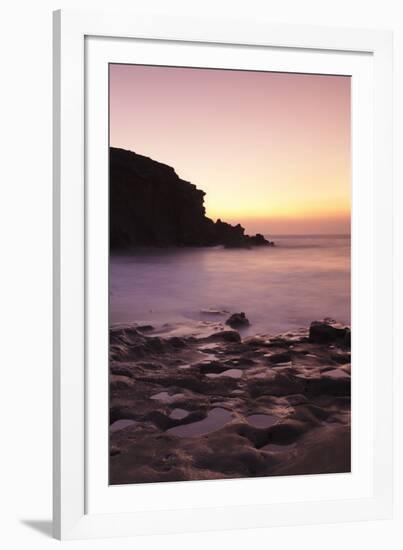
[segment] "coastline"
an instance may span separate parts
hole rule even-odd
[[[271,247],[275,244],[260,233],[253,235],[247,235],[244,228],[238,223],[232,225],[218,218],[214,221],[207,216],[204,204],[205,192],[191,183],[180,178],[172,167],[150,158],[125,149],[109,147],[110,189],[110,250],[121,251],[128,250],[141,246],[170,247],[197,247],[222,245],[229,248]]]
[[[274,336],[266,335],[242,336],[242,330],[235,330],[220,320],[192,322],[180,325],[162,325],[157,327],[132,323],[110,327],[110,484],[116,484],[325,473],[350,472],[350,328],[328,320],[312,323],[310,327]]]

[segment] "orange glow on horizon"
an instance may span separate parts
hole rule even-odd
[[[257,231],[281,231],[288,226],[295,232],[344,233],[349,230],[350,204],[350,77],[244,71],[122,65],[110,65],[110,144],[137,152],[172,166],[179,176],[206,192],[205,201],[206,214],[213,219],[220,219],[233,223],[245,221]]]
[[[265,204],[249,204],[247,208],[234,208],[231,204],[215,205],[214,209],[206,207],[206,215],[212,219],[221,218],[225,219],[230,218],[235,219],[239,217],[246,219],[256,220],[306,218],[322,220],[330,217],[337,218],[342,218],[350,215],[350,203],[342,198],[337,199],[329,198],[327,201],[305,202],[300,201],[294,204],[290,203],[265,206]]]

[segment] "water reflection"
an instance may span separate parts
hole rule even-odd
[[[167,433],[181,437],[195,437],[207,434],[221,428],[232,420],[232,414],[228,410],[219,407],[211,409],[208,414],[207,417],[202,420],[195,422],[170,428]]]

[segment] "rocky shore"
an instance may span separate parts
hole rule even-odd
[[[224,320],[194,323],[184,326],[165,325],[161,327],[134,324],[110,328],[110,483],[115,484],[325,473],[350,472],[350,329],[329,319],[314,322],[305,330],[273,336],[242,337],[242,327],[235,331],[233,319],[246,323],[244,314],[236,313],[228,325]]]
[[[245,230],[240,224],[232,225],[219,219],[215,222],[206,216],[204,204],[204,192],[191,183],[180,179],[173,168],[149,158],[124,149],[110,148],[109,166],[110,178],[110,250],[129,250],[136,247],[151,247],[216,246],[247,248],[255,246],[273,246],[273,242],[269,241],[261,234],[250,236],[245,234]]]

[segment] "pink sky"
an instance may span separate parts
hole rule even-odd
[[[348,233],[350,228],[350,77],[242,71],[125,65],[110,65],[110,144],[137,152],[174,167],[179,176],[195,184],[206,192],[205,205],[209,216],[243,224],[248,231],[268,233]]]

